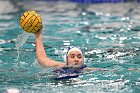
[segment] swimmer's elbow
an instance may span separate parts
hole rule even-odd
[[[41,66],[46,67],[47,66],[46,62],[47,62],[45,59],[41,58],[37,58],[38,62]]]
[[[57,62],[48,58],[47,59],[45,58],[39,58],[38,60],[39,64],[43,67],[62,67],[66,64],[59,62]]]

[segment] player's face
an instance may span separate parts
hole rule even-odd
[[[82,54],[80,52],[76,51],[71,51],[68,56],[68,65],[82,65],[84,62],[84,58]]]

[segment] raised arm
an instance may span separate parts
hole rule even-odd
[[[48,58],[46,53],[44,49],[42,37],[42,28],[41,30],[36,33],[35,32],[36,38],[36,53],[37,59],[40,65],[42,65],[44,67],[61,67],[65,66],[65,63],[58,62],[50,59],[51,58]]]

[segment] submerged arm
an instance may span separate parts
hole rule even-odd
[[[84,70],[88,72],[95,71],[110,71],[108,69],[102,68],[92,68],[88,67]]]
[[[36,34],[35,32],[36,38],[36,53],[37,59],[40,65],[44,66],[45,67],[61,67],[65,65],[65,63],[58,62],[50,59],[51,58],[48,58],[46,53],[44,49],[42,38],[42,30],[38,31]]]
[[[128,68],[129,71],[133,71],[140,72],[140,69],[134,68]]]

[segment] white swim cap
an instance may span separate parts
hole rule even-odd
[[[20,91],[19,90],[15,88],[10,88],[12,89],[8,89],[7,88],[6,93],[20,93]]]
[[[69,53],[73,51],[77,51],[81,53],[82,54],[83,54],[81,50],[79,48],[75,47],[74,47],[70,49],[69,49],[67,53],[68,56],[69,54]]]
[[[68,58],[67,58],[70,52],[74,51],[78,51],[79,52],[83,55],[83,53],[80,48],[74,47],[70,48],[69,48],[67,52],[64,56],[64,60],[68,66]]]

